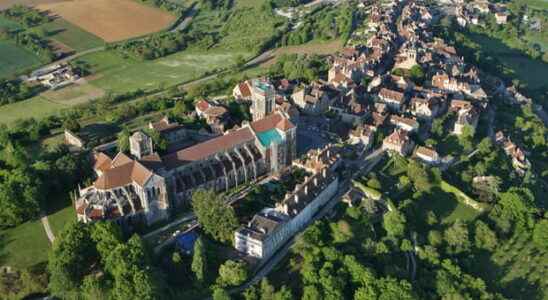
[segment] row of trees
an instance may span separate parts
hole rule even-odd
[[[19,80],[12,80],[0,79],[0,106],[7,104],[13,103],[19,101],[29,98],[37,94],[41,89],[40,87],[32,87],[25,83]]]
[[[38,216],[41,204],[45,201],[45,195],[57,195],[61,193],[65,193],[73,188],[75,183],[89,175],[87,168],[88,163],[85,155],[72,155],[65,146],[61,146],[50,149],[41,149],[40,155],[31,155],[30,150],[31,146],[44,136],[49,133],[51,123],[30,120],[17,127],[8,128],[0,125],[0,227],[6,227],[15,226]]]
[[[145,38],[126,41],[118,44],[113,44],[109,46],[126,56],[133,57],[142,60],[151,60],[166,56],[185,49],[187,39],[184,33],[178,31],[173,32],[165,32],[151,35]]]
[[[49,18],[47,14],[43,13],[38,10],[28,6],[22,5],[14,5],[9,8],[1,11],[0,10],[0,15],[6,18],[14,21],[21,24],[26,27],[32,27],[40,25],[49,22]]]

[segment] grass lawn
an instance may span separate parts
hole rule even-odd
[[[140,89],[149,90],[156,89],[162,84],[168,85],[167,86],[192,80],[200,77],[216,69],[226,67],[234,63],[236,58],[240,55],[248,57],[250,53],[242,52],[211,52],[185,51],[152,61],[140,61],[129,58],[125,59],[121,57],[116,53],[112,51],[101,51],[84,56],[79,59],[89,64],[92,68],[92,73],[97,74],[95,78],[90,80],[90,84],[107,91],[118,93]]]
[[[481,213],[458,201],[455,195],[449,192],[445,192],[440,188],[433,188],[432,196],[427,196],[419,200],[418,204],[419,210],[425,212],[429,210],[433,211],[440,219],[443,224],[450,224],[459,219],[465,221],[469,221],[474,219]]]
[[[0,106],[0,124],[8,124],[12,123],[18,119],[28,118],[32,117],[37,118],[41,118],[58,113],[63,109],[69,107],[66,105],[52,102],[40,96],[37,96],[26,100],[7,105]]]
[[[1,60],[0,67],[0,78],[8,77],[12,76],[16,73],[39,66],[41,63],[40,59],[37,56],[23,48],[19,47],[13,42],[5,40],[0,40],[0,56]]]
[[[44,230],[40,221],[27,222],[14,228],[0,231],[0,265],[5,265],[17,268],[25,268],[30,267],[38,263],[45,262],[47,259],[47,253],[49,249],[49,241],[48,241]]]
[[[78,52],[102,46],[106,43],[102,39],[84,30],[61,18],[58,18],[53,21],[39,26],[49,33],[49,38],[65,45],[73,49]]]
[[[54,235],[58,235],[63,229],[66,224],[71,221],[76,220],[76,213],[74,207],[70,205],[61,210],[58,211],[48,216],[48,220],[53,231]]]

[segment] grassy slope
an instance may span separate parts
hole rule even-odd
[[[14,43],[10,41],[0,40],[0,57],[1,61],[0,66],[0,78],[12,76],[14,73],[22,71],[33,67],[37,67],[41,63],[38,57],[32,53],[23,48],[19,47]]]
[[[476,34],[470,34],[469,36],[472,40],[480,45],[486,52],[495,54],[503,64],[508,69],[517,76],[520,80],[531,88],[535,89],[541,87],[547,83],[546,78],[548,78],[548,63],[538,60],[534,60],[522,54],[520,51],[510,48],[500,41],[484,35]]]
[[[233,64],[238,55],[249,56],[244,52],[199,52],[185,51],[152,61],[147,61],[143,62],[130,59],[123,59],[114,52],[104,51],[85,56],[80,59],[90,64],[93,69],[93,73],[98,74],[97,78],[89,82],[94,86],[115,92],[124,92],[134,90],[139,88],[149,90],[158,88],[159,84],[163,83],[169,86],[174,84],[192,80],[202,76],[207,72]]]
[[[40,26],[50,34],[49,38],[59,42],[73,49],[78,52],[102,46],[104,45],[104,41],[98,37],[84,30],[61,18],[58,18],[53,21]]]
[[[23,268],[30,267],[36,264],[47,260],[47,253],[49,245],[45,232],[40,221],[28,222],[14,228],[0,231],[0,265],[6,265],[18,268]]]
[[[0,106],[0,124],[9,124],[17,120],[17,119],[34,117],[35,118],[40,118],[59,113],[60,110],[67,107],[67,106],[60,104],[51,102],[39,96],[27,100],[14,103],[8,105]]]

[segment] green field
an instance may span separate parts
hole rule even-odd
[[[0,16],[0,29],[4,29],[11,30],[20,29],[21,27],[18,23],[11,20],[7,19],[4,17]]]
[[[37,56],[23,48],[19,47],[13,42],[4,40],[0,40],[0,78],[9,77],[15,73],[23,71],[40,65],[40,60]]]
[[[227,67],[235,63],[235,59],[240,55],[246,57],[250,54],[243,52],[205,52],[185,51],[152,61],[138,61],[130,58],[126,59],[120,57],[117,53],[110,51],[101,51],[84,56],[79,59],[90,65],[92,69],[92,73],[97,74],[95,79],[90,80],[90,84],[99,88],[117,93],[130,91],[138,89],[151,90],[156,89],[162,84],[167,86],[192,80],[204,76],[206,72],[210,72],[216,69]]]
[[[480,34],[472,33],[467,35],[485,51],[485,52],[497,57],[511,75],[512,74],[531,89],[536,89],[547,85],[548,71],[548,63],[540,60],[534,60],[523,54],[519,50],[513,49],[509,47],[499,40]]]
[[[60,112],[61,109],[68,107],[67,105],[60,104],[49,101],[39,95],[30,99],[2,106],[0,106],[0,124],[10,124],[18,119],[27,118],[41,118],[49,116]]]
[[[17,268],[26,268],[47,260],[47,254],[49,247],[49,241],[48,241],[44,230],[40,221],[38,219],[37,221],[27,222],[14,228],[0,231],[0,265],[5,265]]]
[[[48,33],[48,37],[53,40],[61,43],[71,48],[77,52],[79,52],[98,47],[104,46],[104,41],[98,37],[90,33],[85,31],[69,22],[61,18],[57,18],[51,22],[45,23],[39,27],[43,29]]]

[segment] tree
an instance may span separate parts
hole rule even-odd
[[[273,300],[274,298],[275,291],[274,287],[270,284],[267,278],[263,278],[261,281],[260,288],[260,296],[261,300]]]
[[[395,237],[401,237],[404,235],[406,227],[406,220],[404,215],[400,212],[396,210],[393,210],[386,213],[383,217],[383,228],[387,231],[388,235]]]
[[[194,250],[191,268],[195,275],[198,282],[203,283],[205,278],[206,264],[207,266],[204,244],[202,238],[198,238],[194,246]]]
[[[237,286],[243,283],[247,279],[248,273],[247,267],[245,263],[241,261],[228,260],[219,267],[219,274],[218,283],[222,286]]]
[[[73,118],[67,118],[63,123],[63,127],[68,130],[76,133],[80,131],[81,127],[77,120]]]
[[[533,233],[533,242],[541,249],[547,249],[548,247],[548,219],[544,219],[542,220],[541,220],[535,225]]]
[[[412,159],[407,166],[407,175],[414,185],[416,190],[421,191],[429,191],[432,187],[432,177],[430,173],[418,162]]]
[[[57,237],[52,245],[52,249],[49,254],[48,265],[48,269],[50,276],[49,287],[53,294],[58,295],[62,295],[66,293],[77,289],[94,262],[98,260],[98,254],[92,241],[89,237],[90,233],[90,226],[73,220]]]
[[[494,250],[498,242],[496,235],[489,227],[489,226],[482,221],[479,220],[475,222],[475,233],[474,238],[476,247],[482,249],[490,250],[490,251]]]
[[[212,296],[213,300],[230,300],[231,298],[227,291],[221,288],[215,288]]]
[[[425,75],[424,71],[422,69],[419,65],[414,65],[410,70],[410,78],[414,83],[418,85],[422,85],[424,81]]]
[[[0,227],[7,226],[15,226],[23,222],[38,216],[40,211],[39,204],[43,196],[41,192],[41,183],[37,177],[23,169],[17,169],[10,171],[0,171]]]
[[[130,147],[129,142],[129,138],[131,134],[128,128],[126,127],[124,127],[121,132],[117,135],[117,139],[118,151],[121,152],[128,152]]]
[[[192,208],[199,222],[203,227],[205,232],[209,234],[216,240],[223,242],[229,242],[233,237],[233,232],[238,226],[238,221],[232,207],[223,201],[224,200],[211,190],[197,190],[192,197]]]
[[[303,293],[302,300],[312,300],[321,299],[321,294],[317,287],[314,285],[306,285],[303,290]]]
[[[452,226],[445,230],[444,235],[445,240],[449,246],[450,251],[456,253],[460,253],[469,250],[470,246],[469,234],[467,225],[458,218]]]

